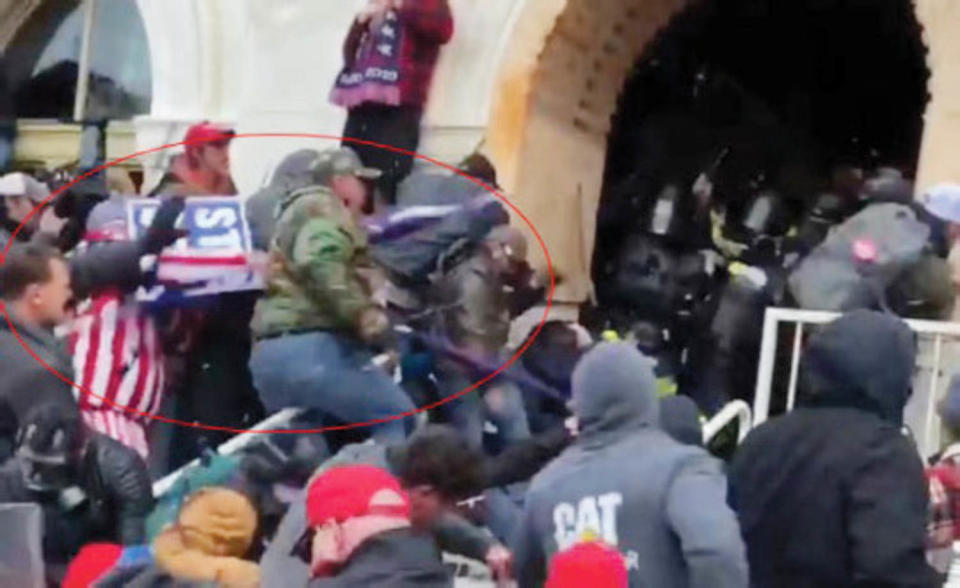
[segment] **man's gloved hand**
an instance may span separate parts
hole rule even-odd
[[[158,208],[151,224],[141,241],[144,254],[155,255],[159,254],[162,250],[188,234],[185,230],[175,228],[176,221],[182,213],[185,207],[185,198],[181,196],[173,196],[164,200]]]

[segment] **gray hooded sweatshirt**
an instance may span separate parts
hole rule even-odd
[[[543,585],[550,557],[584,539],[597,538],[617,547],[625,557],[631,586],[666,588],[741,588],[749,585],[745,553],[736,517],[726,504],[726,481],[719,463],[699,447],[681,445],[660,430],[653,363],[629,345],[604,343],[584,356],[573,374],[573,406],[581,427],[577,441],[533,479],[513,546],[517,579],[521,588]]]
[[[285,157],[275,170],[268,184],[249,198],[245,203],[246,214],[254,247],[263,251],[268,251],[274,231],[279,204],[287,196],[293,192],[316,184],[314,166],[319,158],[319,152],[311,149],[303,149],[294,152]]]

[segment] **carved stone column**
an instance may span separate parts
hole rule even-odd
[[[925,126],[919,162],[916,194],[920,196],[929,188],[943,182],[960,183],[960,89],[960,3],[956,0],[914,0],[917,17],[924,29],[923,37],[928,50],[927,62],[931,73],[929,88],[931,97],[925,116]]]

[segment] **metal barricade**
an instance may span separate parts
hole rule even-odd
[[[217,452],[221,455],[231,455],[241,450],[257,440],[261,439],[262,431],[271,431],[285,428],[294,419],[302,413],[304,409],[294,408],[288,408],[274,414],[258,424],[248,432],[235,436],[218,447]],[[161,479],[153,483],[153,496],[159,497],[166,493],[189,469],[200,465],[200,458],[197,458]]]
[[[960,341],[960,323],[953,323],[918,320],[905,320],[906,324],[918,335],[918,343],[921,347],[918,353],[918,367],[915,380],[913,407],[908,406],[907,412],[917,417],[905,419],[914,431],[921,430],[923,434],[916,439],[923,456],[934,454],[939,448],[939,421],[936,411],[936,404],[949,378],[942,377],[946,355],[945,346],[955,339]],[[810,326],[827,324],[840,317],[840,313],[779,308],[767,308],[765,317],[753,409],[754,426],[761,424],[769,418],[772,399],[780,323],[796,324],[792,343],[786,399],[786,411],[791,411],[796,404],[799,363],[805,331]]]
[[[718,433],[736,419],[738,422],[738,427],[737,444],[741,443],[752,427],[752,412],[750,406],[742,400],[733,400],[726,405],[716,414],[702,427],[704,444],[708,444]]]
[[[217,452],[221,455],[230,455],[238,452],[259,439],[266,432],[283,429],[289,426],[292,421],[305,412],[304,408],[287,408],[268,417],[249,430],[230,439],[217,448]],[[160,497],[168,491],[184,473],[200,464],[200,458],[197,458],[152,484],[154,497]],[[390,363],[391,359],[386,355],[378,355],[371,360],[372,367],[383,368]],[[398,367],[394,372],[394,381],[399,383],[400,379]]]

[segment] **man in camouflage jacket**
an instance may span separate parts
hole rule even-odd
[[[408,397],[382,370],[371,364],[370,345],[380,339],[390,327],[385,314],[374,302],[361,274],[366,268],[366,236],[357,221],[368,199],[368,180],[377,179],[380,171],[363,167],[357,155],[347,147],[320,153],[314,165],[316,185],[292,192],[279,202],[276,227],[271,243],[266,296],[258,302],[252,327],[257,340],[250,363],[255,384],[269,413],[288,407],[306,407],[345,423],[361,422],[392,417],[414,409]],[[401,418],[378,424],[372,431],[377,440],[399,442],[406,434],[406,423]]]

